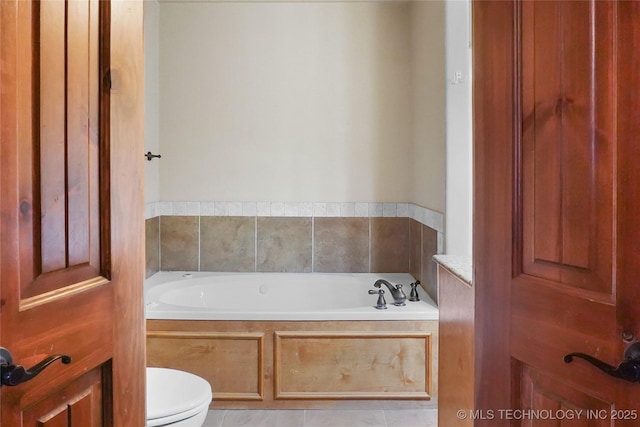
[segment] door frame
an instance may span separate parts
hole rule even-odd
[[[111,192],[111,277],[118,286],[114,289],[115,305],[114,343],[112,364],[113,426],[134,427],[146,424],[146,363],[143,283],[145,274],[144,261],[144,161],[144,130],[144,54],[143,31],[143,0],[112,0],[110,14],[110,94],[110,123],[109,134],[111,173],[110,186],[119,190]]]
[[[504,120],[520,113],[513,95],[518,93],[517,81],[515,33],[519,30],[514,21],[516,1],[474,1],[472,5],[473,75],[473,158],[474,178],[473,193],[473,260],[475,300],[474,410],[484,412],[511,408],[510,305],[510,269],[512,256],[512,233],[511,220],[515,208],[512,185],[514,156],[513,139],[518,129],[514,128],[513,120]],[[508,420],[497,417],[493,419],[475,419],[474,426],[509,426]]]

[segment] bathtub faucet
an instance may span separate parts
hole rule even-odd
[[[402,289],[403,284],[399,284],[395,286],[383,279],[379,279],[374,283],[374,287],[380,288],[382,284],[386,285],[391,294],[394,301],[393,304],[397,306],[402,306],[406,305],[405,302],[407,297],[406,296]]]

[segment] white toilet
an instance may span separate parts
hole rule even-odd
[[[149,367],[146,369],[147,375],[147,391],[146,395],[147,411],[146,422],[147,427],[169,426],[174,427],[202,427],[205,420],[212,397],[212,392],[210,384],[202,378],[190,373],[173,369]]]

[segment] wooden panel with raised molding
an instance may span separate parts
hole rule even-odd
[[[430,355],[432,343],[430,333],[375,332],[286,332],[277,331],[275,335],[274,372],[275,399],[430,399]]]
[[[20,233],[23,244],[20,251],[21,287],[22,305],[29,307],[40,298],[64,297],[74,284],[74,292],[108,282],[100,278],[109,276],[108,239],[107,229],[102,230],[108,214],[107,170],[104,158],[108,156],[106,136],[100,134],[100,104],[105,102],[100,92],[100,63],[107,60],[101,57],[100,35],[105,34],[106,18],[100,16],[100,4],[97,0],[23,3],[33,29],[27,41],[32,52],[31,62],[26,67],[33,73],[30,98],[25,104],[29,109],[21,124],[26,133],[20,144],[20,161],[18,165],[22,178],[20,184]]]
[[[376,408],[381,409],[428,408],[437,405],[437,352],[438,321],[222,321],[147,320],[148,366],[162,366],[190,371],[207,379],[212,385],[214,396],[211,408],[244,409]],[[317,377],[322,376],[334,357],[340,357],[339,367],[349,369],[353,382],[342,381],[341,389],[329,390],[326,379],[308,381],[322,393],[306,390],[301,396],[295,388],[302,384],[289,381],[286,373],[296,369],[300,372],[302,364],[296,361],[296,352],[316,355],[301,361],[306,368],[308,360],[316,363],[309,372]],[[255,387],[262,380],[261,398],[256,398]],[[331,344],[320,349],[314,347],[327,339]],[[254,369],[259,359],[263,369]],[[261,351],[256,343],[259,338],[262,344]]]
[[[516,235],[516,246],[521,262],[516,272],[547,281],[542,283],[562,288],[592,292],[595,298],[610,298],[613,292],[614,239],[615,157],[616,138],[615,105],[616,88],[611,83],[615,78],[615,4],[611,2],[583,1],[579,2],[524,2],[521,9],[522,101],[522,135],[513,141],[521,155],[521,174],[516,185],[518,210],[516,229],[523,231],[521,236]]]
[[[50,395],[32,406],[25,409],[21,415],[22,427],[52,427],[99,426],[103,425],[103,384],[101,368],[96,368],[77,379],[55,394]]]
[[[580,388],[575,387],[556,378],[545,375],[526,365],[517,364],[514,370],[519,371],[521,383],[517,390],[520,395],[520,407],[523,413],[540,414],[540,419],[545,416],[559,418],[555,420],[556,425],[568,425],[578,427],[600,427],[611,426],[612,414],[616,413],[612,404]],[[620,408],[619,413],[622,419],[631,418],[632,412]],[[536,425],[536,419],[524,419],[522,425],[524,427]]]
[[[263,400],[264,356],[264,333],[224,332],[199,332],[161,331],[147,333],[148,366],[166,367],[188,371],[205,379],[216,386],[214,390],[216,400]]]

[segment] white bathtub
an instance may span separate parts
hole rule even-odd
[[[200,272],[160,272],[145,281],[146,319],[237,320],[300,321],[307,320],[438,320],[438,307],[419,286],[420,301],[412,302],[407,299],[406,306],[399,307],[392,305],[393,299],[384,286],[387,310],[374,309],[378,296],[368,294],[375,281],[382,278],[394,284],[401,283],[408,298],[413,277],[408,274],[336,274],[314,273],[222,273]]]

